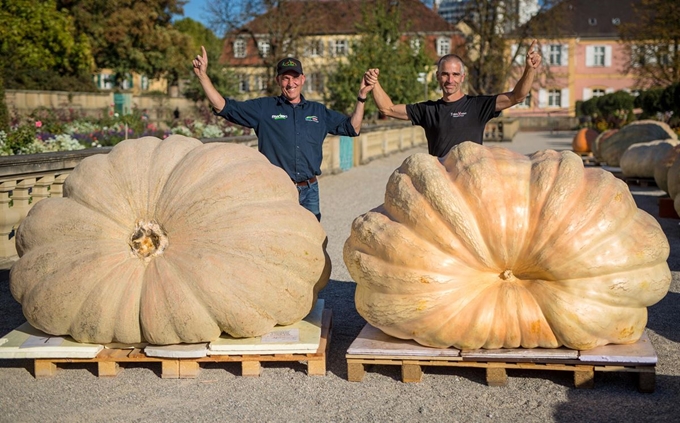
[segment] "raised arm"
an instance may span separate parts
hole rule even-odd
[[[222,95],[216,90],[207,74],[208,60],[207,54],[205,48],[201,45],[202,55],[197,55],[195,59],[192,61],[194,73],[196,74],[209,102],[214,109],[219,112],[226,106],[226,101]]]
[[[523,101],[529,93],[534,80],[536,70],[539,66],[542,60],[540,53],[535,49],[537,41],[534,39],[531,44],[527,53],[525,67],[522,75],[512,91],[497,95],[495,111],[500,111],[508,108]]]
[[[350,119],[351,123],[355,130],[359,135],[363,119],[365,108],[365,101],[369,92],[373,90],[373,86],[368,84],[365,76],[361,81],[357,101],[353,112]]]
[[[379,73],[379,69],[369,69],[365,74],[364,78],[370,86],[374,86],[372,91],[374,100],[380,112],[386,116],[404,120],[409,120],[406,110],[406,105],[402,104],[394,105],[392,101],[387,94],[382,88],[378,80]]]

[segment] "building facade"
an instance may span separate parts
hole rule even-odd
[[[621,90],[636,93],[636,80],[627,70],[629,56],[625,47],[620,41],[618,30],[621,24],[632,21],[635,17],[631,4],[640,2],[637,0],[600,0],[596,1],[582,0],[566,0],[560,13],[565,17],[563,24],[565,29],[562,33],[570,34],[560,39],[542,39],[538,37],[543,58],[543,65],[550,71],[540,73],[528,98],[524,102],[504,112],[506,116],[575,116],[577,101],[584,101],[594,97]],[[524,54],[519,54],[517,64],[519,69],[523,65]],[[513,81],[508,88],[512,89]]]
[[[359,35],[358,29],[365,11],[376,10],[375,0],[327,0],[311,1],[289,0],[284,2],[286,16],[295,18],[300,24],[287,30],[274,15],[277,11],[271,11],[256,18],[244,27],[228,35],[225,41],[220,64],[236,73],[239,78],[240,98],[252,98],[264,95],[269,85],[274,83],[273,66],[278,59],[289,55],[298,57],[302,61],[306,79],[304,96],[309,99],[323,102],[328,76],[340,61],[344,60],[350,51],[353,42]],[[433,59],[433,67],[439,57],[453,52],[456,47],[464,44],[464,38],[460,31],[418,0],[402,0],[391,4],[399,6],[402,22],[399,27],[404,27],[403,40],[410,43],[414,48],[422,46]],[[296,40],[287,45],[284,36],[290,36]]]

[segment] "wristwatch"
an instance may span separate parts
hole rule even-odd
[[[357,96],[357,101],[362,102],[360,103],[365,103],[367,99],[368,98],[362,98],[359,96]]]

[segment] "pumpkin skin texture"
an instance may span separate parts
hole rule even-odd
[[[608,142],[612,135],[616,134],[620,130],[616,129],[608,129],[599,134],[595,139],[592,144],[591,149],[595,157],[598,162],[603,162],[604,160],[602,156],[601,151],[602,146]]]
[[[632,145],[638,143],[643,143],[658,140],[672,139],[677,141],[677,136],[670,127],[666,123],[650,120],[643,120],[633,122],[625,126],[608,138],[606,142],[602,143],[598,148],[603,161],[608,165],[616,167],[620,166],[620,159],[624,152]]]
[[[529,157],[498,147],[485,147],[468,141],[455,147],[442,159],[420,153],[407,158],[389,179],[383,205],[353,220],[351,233],[344,246],[344,260],[357,286],[355,297],[356,309],[370,324],[397,338],[412,339],[425,346],[444,348],[452,346],[460,349],[533,347],[587,349],[611,343],[634,343],[641,335],[647,322],[647,307],[665,297],[672,279],[667,263],[669,244],[656,219],[637,207],[626,184],[604,170],[584,167],[580,158],[572,152],[539,151]]]
[[[669,192],[668,183],[669,170],[673,165],[677,158],[680,154],[680,145],[675,145],[673,148],[666,152],[666,153],[662,159],[656,163],[654,170],[654,180],[658,187],[667,193]]]
[[[623,175],[629,177],[645,177],[653,178],[657,164],[661,162],[669,151],[671,151],[679,142],[675,139],[669,139],[665,140],[659,140],[643,143],[637,143],[630,146],[622,155],[620,161],[620,167]]]
[[[175,135],[163,140],[150,137],[120,142],[108,154],[86,157],[66,179],[63,198],[49,198],[36,203],[18,229],[16,243],[20,258],[10,270],[10,288],[31,325],[52,335],[70,335],[79,342],[102,343],[109,342],[167,344],[206,342],[217,339],[223,331],[235,337],[259,336],[278,324],[293,324],[308,314],[330,275],[330,260],[325,250],[326,235],[317,218],[299,205],[297,191],[285,172],[269,163],[265,157],[250,147],[224,143],[203,144],[196,139]]]

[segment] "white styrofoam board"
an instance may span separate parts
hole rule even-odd
[[[240,355],[251,354],[274,354],[297,353],[313,353],[317,351],[320,343],[321,335],[322,318],[324,307],[324,299],[318,299],[312,311],[301,321],[291,325],[283,326],[277,326],[269,333],[262,336],[249,338],[234,338],[226,334],[222,334],[219,339],[210,343],[208,349],[208,355],[225,355],[236,354]]]
[[[347,355],[405,356],[446,357],[448,358],[460,356],[460,350],[453,348],[436,348],[423,346],[411,340],[402,340],[388,335],[370,324],[366,324],[358,336],[352,343],[347,351]]]
[[[104,347],[103,345],[78,343],[69,336],[52,336],[36,329],[26,322],[3,337],[0,341],[0,358],[10,359],[33,358],[31,359],[50,358],[94,358]]]

